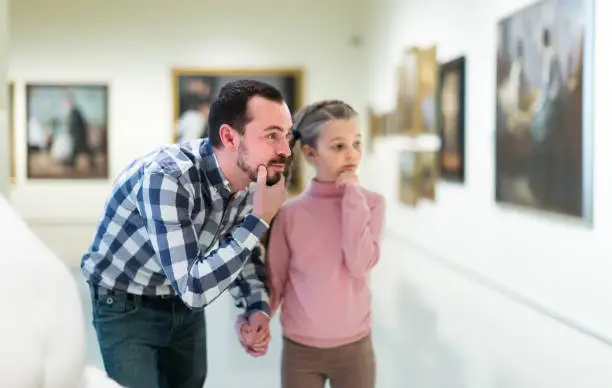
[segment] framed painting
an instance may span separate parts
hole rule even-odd
[[[593,33],[594,27],[593,0],[544,0],[522,9],[500,21],[498,27],[496,99],[496,202],[577,218],[592,224],[593,170]]]
[[[438,109],[438,125],[440,133],[441,147],[439,154],[440,175],[442,179],[464,183],[465,177],[465,63],[465,57],[460,57],[440,65],[437,105]]]
[[[272,69],[203,69],[178,68],[173,70],[174,112],[174,121],[173,142],[181,142],[208,136],[207,131],[207,117],[210,105],[223,85],[228,82],[240,79],[251,79],[265,82],[274,86],[280,90],[292,114],[303,106],[303,89],[304,75],[301,69],[286,68]],[[302,192],[304,188],[304,172],[303,159],[300,152],[296,152],[293,165],[288,184],[288,189],[292,195]]]
[[[381,115],[377,114],[372,107],[368,107],[367,111],[368,117],[369,134],[368,141],[368,146],[367,148],[368,152],[372,152],[374,149],[374,143],[377,138],[381,136],[381,128],[382,120]]]
[[[108,179],[108,86],[98,84],[27,84],[26,88],[27,178],[32,179]]]
[[[16,184],[16,163],[15,140],[14,115],[14,93],[15,91],[14,82],[10,81],[8,84],[8,97],[7,101],[8,117],[8,130],[9,152],[9,178],[10,184]]]
[[[410,206],[416,206],[420,199],[426,199],[435,200],[436,194],[436,186],[438,166],[438,161],[437,152],[433,151],[425,151],[403,150],[399,156],[399,198],[401,202]]]
[[[428,48],[413,47],[402,53],[398,74],[398,90],[396,115],[396,133],[414,136],[424,133],[437,133],[436,116],[436,95],[438,80],[438,67],[436,46]]]

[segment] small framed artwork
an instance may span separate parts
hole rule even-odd
[[[399,156],[399,169],[400,173],[399,182],[399,198],[402,203],[411,206],[416,206],[421,199],[435,200],[436,196],[436,189],[437,173],[438,169],[437,152],[433,151],[419,150],[402,150]]]
[[[440,132],[441,148],[439,153],[440,173],[442,179],[463,183],[465,179],[465,68],[466,61],[464,56],[440,65],[438,97],[438,124]]]
[[[99,84],[27,84],[26,88],[27,178],[32,179],[108,179],[108,86]]]
[[[368,107],[367,114],[368,112],[368,123],[369,129],[368,146],[367,148],[368,152],[372,152],[374,148],[374,143],[377,138],[381,136],[381,126],[382,120],[381,115],[377,114],[372,107]]]
[[[187,141],[208,136],[207,123],[207,118],[211,102],[216,98],[222,86],[228,82],[240,79],[252,79],[268,83],[280,90],[292,114],[303,106],[303,89],[304,75],[302,69],[286,68],[254,69],[217,69],[195,68],[175,68],[172,75],[174,95],[174,121],[173,142],[180,142]],[[295,157],[288,185],[290,193],[294,195],[303,191],[304,187],[303,159],[300,152],[295,152]]]
[[[402,53],[401,61],[398,71],[398,86],[396,118],[396,133],[413,136],[425,133],[436,133],[436,93],[438,81],[438,67],[436,46],[426,48],[412,47]]]
[[[8,96],[7,103],[8,111],[8,130],[9,152],[9,178],[10,184],[16,184],[16,165],[15,142],[14,113],[14,82],[8,82]]]

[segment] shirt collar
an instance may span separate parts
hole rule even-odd
[[[230,183],[224,175],[220,167],[212,146],[208,140],[202,142],[200,150],[202,156],[205,161],[205,170],[206,176],[211,187],[213,187],[225,197],[228,197],[231,192]]]

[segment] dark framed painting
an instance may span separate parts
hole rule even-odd
[[[593,124],[592,100],[594,7],[592,0],[544,0],[522,9],[500,21],[498,27],[496,102],[496,195],[497,202],[568,216],[592,223]]]
[[[292,114],[303,106],[303,89],[304,75],[302,69],[286,68],[254,69],[232,69],[178,68],[173,70],[174,112],[174,121],[173,142],[180,142],[207,137],[207,117],[210,105],[223,85],[228,82],[240,79],[251,79],[265,82],[274,86],[280,90]],[[300,152],[295,152],[294,161],[288,184],[288,189],[292,195],[302,192],[304,188],[303,158]]]
[[[8,130],[9,152],[9,182],[14,185],[16,182],[16,162],[15,139],[14,116],[14,95],[15,91],[14,82],[10,81],[8,84],[8,97],[7,101],[8,117]]]
[[[442,179],[462,183],[465,179],[465,88],[466,82],[465,75],[466,57],[460,57],[439,66],[438,111],[438,125],[440,133],[441,147],[439,154],[440,175]]]
[[[27,167],[27,178],[32,179],[107,179],[109,174],[108,161],[108,86],[100,84],[27,84],[26,89],[26,99]]]

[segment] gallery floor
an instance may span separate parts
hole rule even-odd
[[[607,388],[612,387],[612,371],[609,367],[612,351],[610,346],[538,312],[457,272],[406,242],[386,236],[383,243],[381,261],[372,275],[374,336],[378,375],[377,388]],[[278,319],[273,320],[271,349],[266,357],[254,359],[244,353],[238,344],[232,327],[236,312],[230,296],[224,295],[207,309],[209,373],[206,387],[230,388],[247,386],[273,388],[279,387],[279,377],[281,353],[280,329]],[[87,289],[77,269],[73,269],[83,300],[88,342],[87,363],[101,368],[102,364],[93,330]]]

